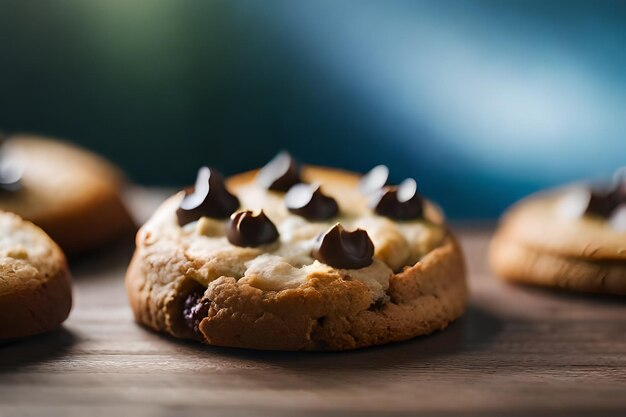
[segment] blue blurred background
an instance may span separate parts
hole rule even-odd
[[[536,189],[582,178],[607,177],[626,160],[626,1],[315,1],[73,0],[55,1],[1,0],[0,5],[0,128],[8,132],[31,131],[70,139],[100,152],[123,167],[133,180],[147,184],[171,185],[191,183],[199,165],[211,164],[228,174],[262,165],[279,149],[288,148],[302,161],[364,171],[381,162],[391,166],[394,181],[415,176],[423,193],[437,200],[454,218],[494,218],[510,203]]]

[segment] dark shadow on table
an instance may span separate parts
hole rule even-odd
[[[17,339],[3,342],[0,345],[0,374],[20,370],[29,366],[56,359],[66,354],[77,341],[77,336],[67,329],[62,327],[54,331],[21,339]]]
[[[592,306],[597,305],[604,306],[608,305],[617,306],[622,306],[626,305],[626,295],[591,293],[580,292],[568,290],[564,288],[559,288],[545,287],[520,283],[507,283],[515,288],[523,291],[534,296],[550,298],[556,301],[582,303],[588,304]]]

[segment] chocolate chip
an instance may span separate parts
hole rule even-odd
[[[389,173],[389,169],[384,165],[378,165],[370,170],[369,172],[362,176],[358,186],[360,191],[364,194],[368,195],[381,189],[387,184]]]
[[[296,184],[302,182],[300,176],[300,167],[292,156],[287,151],[282,151],[260,170],[257,176],[257,183],[263,187],[271,190],[285,192],[291,187]]]
[[[617,210],[619,206],[626,203],[626,181],[615,183],[611,188],[592,188],[590,191],[589,201],[585,210],[584,214],[598,216],[607,219]]]
[[[352,232],[346,231],[340,224],[336,224],[327,232],[318,236],[311,254],[311,256],[321,262],[336,268],[345,269],[358,269],[368,266],[373,262],[374,246],[369,236],[365,230],[361,229],[357,229]]]
[[[230,224],[227,233],[227,237],[230,243],[237,246],[244,247],[256,247],[264,244],[268,244],[277,240],[279,236],[277,229],[270,219],[261,210],[258,215],[251,211],[245,210],[234,214],[231,218]]]
[[[613,197],[612,193],[596,190],[595,190],[590,193],[590,197],[584,214],[600,216],[604,218],[608,218],[612,212],[616,207],[616,202]]]
[[[21,190],[21,182],[23,171],[22,167],[15,161],[6,160],[3,149],[7,137],[0,131],[0,192],[15,192]]]
[[[203,166],[198,172],[196,182],[194,187],[185,191],[185,196],[181,202],[177,212],[178,221],[181,226],[197,220],[202,217],[208,217],[220,219],[228,218],[239,206],[239,200],[226,189],[223,177],[217,170]]]
[[[306,184],[300,183],[291,187],[285,196],[284,200],[286,206],[290,212],[311,220],[322,220],[331,218],[337,215],[339,208],[337,203],[333,198],[322,193],[318,184]]]
[[[183,317],[188,327],[196,333],[199,333],[199,325],[202,320],[207,317],[211,302],[207,299],[203,299],[204,291],[197,291],[188,295],[184,302],[183,311]]]
[[[423,200],[417,192],[417,186],[415,180],[410,178],[405,180],[398,186],[386,186],[375,195],[370,204],[374,209],[377,214],[398,220],[406,220],[419,218],[423,217]]]

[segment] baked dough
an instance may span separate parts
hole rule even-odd
[[[68,254],[89,250],[125,234],[131,236],[136,227],[120,196],[123,179],[121,173],[107,161],[87,151],[60,141],[30,136],[13,136],[7,140],[2,150],[2,162],[16,164],[23,170],[21,189],[15,192],[0,192],[0,209],[15,213],[43,228]]]
[[[340,208],[339,216],[330,220],[312,222],[288,212],[283,201],[284,194],[266,190],[255,183],[256,171],[241,174],[227,180],[228,189],[240,199],[242,209],[263,210],[280,231],[280,241],[258,247],[240,247],[230,244],[224,235],[226,220],[204,218],[180,227],[175,214],[184,195],[180,192],[168,199],[139,231],[136,242],[137,248],[127,273],[126,282],[129,299],[137,321],[149,327],[178,337],[195,339],[213,345],[261,349],[292,350],[346,350],[408,339],[444,328],[463,313],[467,300],[464,260],[458,245],[443,223],[443,216],[434,205],[427,203],[425,219],[398,222],[373,214],[367,207],[367,200],[358,190],[359,175],[329,168],[306,167],[302,174],[305,181],[320,183],[325,193],[336,199]],[[361,227],[367,231],[376,248],[372,264],[359,269],[337,269],[313,259],[311,249],[316,237],[338,222],[349,228]],[[202,311],[197,324],[193,329],[185,319],[184,313],[195,293],[196,312]]]
[[[38,227],[12,213],[0,212],[0,340],[13,339],[49,331],[59,326],[68,316],[72,303],[69,273],[64,255],[58,246]]]
[[[617,230],[605,219],[594,216],[573,216],[568,214],[566,205],[569,195],[576,191],[576,187],[568,187],[563,189],[553,190],[532,196],[513,206],[503,218],[490,246],[489,259],[492,268],[497,275],[506,280],[586,292],[626,294],[626,232]]]

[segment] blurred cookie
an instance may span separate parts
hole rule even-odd
[[[126,277],[129,299],[136,318],[142,324],[177,337],[194,339],[213,345],[261,349],[296,350],[346,350],[408,339],[444,328],[463,313],[467,299],[464,262],[459,246],[446,228],[440,211],[417,194],[414,181],[408,180],[398,187],[385,186],[386,179],[375,189],[359,187],[360,175],[329,168],[313,167],[301,168],[287,155],[281,155],[263,169],[238,175],[225,182],[215,170],[204,168],[200,170],[195,187],[168,198],[137,234],[137,248]],[[359,190],[368,189],[369,196]]]
[[[13,339],[49,331],[59,326],[67,317],[71,308],[71,290],[69,274],[64,255],[58,246],[38,227],[12,213],[0,212],[0,340]]]
[[[620,179],[610,186],[603,187],[579,185],[537,194],[518,203],[504,216],[491,244],[489,257],[491,266],[495,273],[506,280],[568,289],[578,291],[626,294],[626,181]]]
[[[59,141],[29,136],[15,136],[8,139],[2,148],[0,164],[0,209],[16,213],[41,227],[69,254],[87,250],[126,234],[130,235],[136,227],[120,196],[123,178],[120,172],[104,159],[78,147]]]

